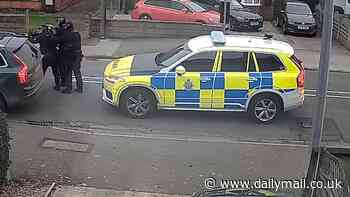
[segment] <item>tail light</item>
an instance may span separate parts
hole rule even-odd
[[[305,79],[305,73],[303,65],[301,60],[300,60],[295,56],[293,55],[291,58],[291,59],[298,67],[300,71],[299,75],[297,77],[297,87],[302,88],[304,87]]]
[[[20,68],[17,74],[17,79],[20,85],[24,86],[28,84],[29,80],[28,79],[28,65],[23,62],[19,57],[14,54],[15,61],[20,65]]]

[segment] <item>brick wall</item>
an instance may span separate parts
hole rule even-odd
[[[205,25],[197,23],[190,23],[168,22],[152,21],[130,20],[107,20],[107,33],[106,37],[111,38],[156,38],[165,37],[169,38],[174,37],[192,37],[200,35],[207,34],[212,31],[217,30],[222,30],[222,26],[213,26]],[[90,20],[89,31],[91,37],[99,37],[103,34],[102,29],[103,27],[101,18],[92,17]]]
[[[81,0],[55,0],[55,9],[56,11],[60,11],[66,8],[79,2]]]
[[[6,9],[10,8],[17,9],[25,9],[40,10],[42,8],[41,1],[41,0],[22,1],[18,0],[19,1],[14,0],[10,0],[6,1],[7,0],[1,0],[0,3],[0,9]]]
[[[38,0],[25,1],[17,0],[0,0],[0,9],[6,9],[10,8],[17,9],[22,9],[41,10],[46,10],[46,9],[50,10],[52,8],[48,9],[44,3],[41,3],[44,1]],[[81,0],[55,0],[54,3],[55,3],[54,7],[54,11],[60,11],[80,1]]]
[[[25,15],[21,14],[0,14],[0,31],[9,31],[19,33],[24,33],[25,31]]]

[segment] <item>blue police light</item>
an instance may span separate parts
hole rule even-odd
[[[219,31],[212,31],[211,34],[211,39],[213,43],[218,44],[225,44],[226,40],[225,42],[225,36],[223,32]]]

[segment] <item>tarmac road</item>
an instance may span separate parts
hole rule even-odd
[[[147,119],[135,120],[125,117],[117,109],[101,101],[101,79],[104,67],[109,61],[101,60],[84,60],[83,72],[85,84],[84,94],[63,95],[52,90],[52,77],[48,76],[39,96],[29,104],[13,109],[8,116],[13,139],[13,162],[12,171],[15,176],[39,175],[60,176],[70,177],[74,183],[97,187],[154,192],[191,194],[194,188],[198,189],[206,177],[227,178],[249,178],[253,179],[261,177],[298,178],[304,176],[307,164],[308,154],[307,144],[310,138],[310,129],[299,127],[297,121],[301,118],[311,118],[316,85],[317,73],[313,71],[306,71],[306,104],[301,108],[285,114],[273,124],[261,125],[251,122],[244,113],[182,112],[162,111]],[[326,142],[333,145],[337,145],[350,142],[349,127],[350,88],[348,85],[350,73],[330,73],[330,88],[327,111]],[[90,144],[85,153],[69,150],[57,150],[41,147],[47,138],[79,143]],[[65,145],[63,149],[74,149],[74,146]],[[308,127],[307,119],[300,119],[306,122],[304,126]]]

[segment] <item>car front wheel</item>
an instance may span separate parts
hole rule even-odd
[[[277,117],[281,110],[281,102],[276,96],[268,94],[262,94],[264,95],[259,95],[254,98],[253,99],[249,107],[249,116],[256,121],[260,123],[270,123]]]
[[[151,113],[155,111],[156,107],[156,102],[152,93],[148,90],[140,88],[136,88],[136,89],[127,90],[127,92],[122,96],[121,101],[121,107],[124,113],[133,118],[137,118],[139,119],[144,118],[151,114]]]

